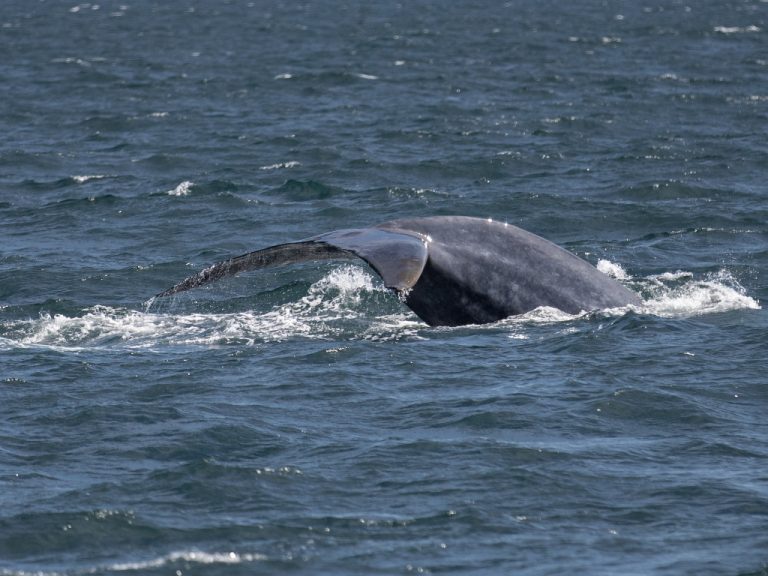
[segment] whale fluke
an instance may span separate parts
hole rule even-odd
[[[208,284],[227,276],[235,275],[239,273],[283,264],[296,263],[304,261],[346,258],[355,258],[354,254],[331,245],[310,241],[277,245],[219,262],[202,270],[196,274],[186,278],[172,287],[156,295],[156,297],[164,297]]]
[[[397,292],[408,306],[427,324],[450,326],[489,323],[546,305],[571,313],[641,304],[640,297],[577,256],[538,236],[515,226],[490,220],[458,216],[440,216],[389,221],[369,228],[339,230],[300,241],[272,246],[214,264],[157,295],[163,297],[213,282],[223,277],[272,266],[314,260],[362,258],[383,278],[385,286]]]

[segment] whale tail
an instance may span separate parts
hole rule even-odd
[[[168,289],[156,295],[156,297],[164,297],[209,284],[227,276],[231,276],[248,271],[286,264],[315,260],[346,258],[355,258],[354,254],[331,245],[312,241],[304,241],[278,245],[251,252],[216,263],[185,279]]]
[[[369,228],[341,230],[320,235],[303,241],[282,244],[247,253],[215,264],[187,278],[155,296],[164,297],[208,284],[225,277],[248,271],[287,264],[320,260],[361,258],[374,268],[384,281],[385,286],[399,292],[411,289],[420,277],[427,260],[426,240],[412,233]]]
[[[273,246],[220,262],[160,293],[157,297],[168,296],[246,271],[284,264],[315,260],[361,258],[381,276],[385,286],[401,295],[405,304],[430,325],[457,325],[492,322],[510,316],[527,312],[541,306],[549,306],[571,313],[641,304],[638,296],[579,257],[534,234],[505,223],[468,217],[440,216],[390,221],[369,228],[339,230],[300,241]]]

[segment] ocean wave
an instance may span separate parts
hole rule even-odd
[[[221,564],[232,565],[267,560],[266,556],[262,554],[227,552],[204,552],[196,550],[172,552],[166,555],[143,561],[116,563],[102,568],[108,571],[139,571],[147,569],[179,564],[180,563],[210,565]]]
[[[667,179],[656,181],[648,181],[628,186],[619,191],[618,195],[628,200],[680,202],[687,199],[691,200],[708,199],[731,199],[735,196],[749,196],[727,187],[718,188],[676,179]]]
[[[305,83],[310,86],[314,87],[321,86],[335,86],[348,85],[360,80],[367,81],[372,81],[379,80],[379,76],[370,73],[330,70],[323,70],[319,71],[287,72],[277,74],[272,78],[276,80],[284,81],[288,80]]]
[[[311,180],[306,181],[289,179],[284,184],[270,192],[272,194],[290,201],[303,201],[327,199],[341,194],[343,190],[323,183]]]
[[[27,179],[18,183],[18,186],[24,189],[37,192],[53,192],[60,191],[67,188],[85,184],[92,181],[117,178],[115,176],[104,174],[89,174],[87,175],[74,175],[51,180],[33,179]]]
[[[260,166],[260,170],[266,171],[282,169],[287,169],[297,167],[301,165],[301,163],[297,161],[286,161],[288,162],[275,163],[275,164]]]

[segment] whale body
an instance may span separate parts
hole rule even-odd
[[[388,221],[371,227],[338,230],[299,241],[269,247],[219,262],[157,295],[163,297],[207,284],[226,276],[276,265],[313,260],[360,258],[369,264],[382,278],[385,286],[397,293],[403,302],[428,324],[434,326],[452,326],[489,323],[543,306],[554,307],[570,314],[641,304],[639,296],[577,256],[541,237],[512,225],[488,219],[460,216],[437,216]]]

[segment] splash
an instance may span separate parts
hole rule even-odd
[[[188,181],[183,181],[177,186],[172,190],[170,190],[166,193],[171,196],[178,196],[176,197],[184,196],[188,196],[190,192],[192,187],[194,186],[194,182]]]
[[[640,307],[630,306],[599,311],[600,315],[619,316],[632,311],[664,317],[684,317],[726,312],[737,310],[750,310],[761,309],[759,302],[747,294],[745,289],[729,271],[723,269],[700,278],[688,271],[667,272],[638,279],[632,277],[621,265],[605,260],[600,260],[597,265],[598,270],[616,279],[643,295],[643,303]],[[541,307],[527,313],[501,321],[508,325],[561,323],[572,321],[589,314],[585,312],[572,315],[553,308]]]
[[[596,268],[601,272],[617,280],[627,280],[629,276],[622,266],[616,263],[611,262],[607,260],[602,259],[597,262]]]
[[[300,299],[276,306],[268,311],[249,310],[233,313],[152,313],[153,301],[147,302],[141,311],[99,305],[83,310],[81,315],[45,314],[35,319],[11,321],[3,324],[0,348],[39,347],[75,351],[94,348],[135,349],[152,349],[159,346],[218,346],[232,344],[255,344],[299,338],[317,339],[358,337],[386,339],[421,324],[404,316],[382,316],[371,322],[371,310],[381,311],[380,303],[371,300],[384,298],[396,306],[398,301],[363,268],[350,265],[332,270],[312,285]]]
[[[174,302],[169,313],[153,312],[154,304],[151,299],[141,311],[97,305],[84,310],[79,315],[45,314],[35,319],[7,321],[1,324],[0,349],[39,347],[68,351],[92,349],[151,349],[170,346],[210,347],[232,345],[254,345],[300,338],[315,339],[359,339],[371,341],[394,341],[404,339],[421,339],[429,329],[401,304],[367,269],[353,265],[346,265],[332,270],[308,288],[304,296],[266,310],[248,310],[232,313],[173,312]],[[639,279],[633,278],[617,264],[602,260],[599,267],[644,295],[644,303],[640,308],[627,307],[601,311],[601,315],[620,316],[632,310],[662,317],[684,317],[746,309],[761,309],[758,301],[750,297],[729,271],[723,270],[697,278],[693,273],[685,271],[667,272]],[[569,314],[553,308],[541,307],[524,314],[508,318],[492,325],[512,328],[514,337],[524,339],[531,325],[566,325],[590,314]]]
[[[645,303],[645,307],[648,312],[662,317],[692,316],[746,309],[761,309],[759,302],[746,294],[744,287],[726,270],[721,270],[698,279],[691,273],[681,271],[648,277],[645,282],[650,296]]]
[[[747,309],[761,309],[758,301],[747,295],[746,290],[728,270],[722,269],[699,278],[694,273],[682,270],[665,272],[636,280],[619,265],[606,260],[600,260],[596,266],[600,271],[628,285],[644,295],[644,303],[638,311],[664,317],[693,316]],[[618,309],[607,313],[615,312],[622,313],[628,309]]]

